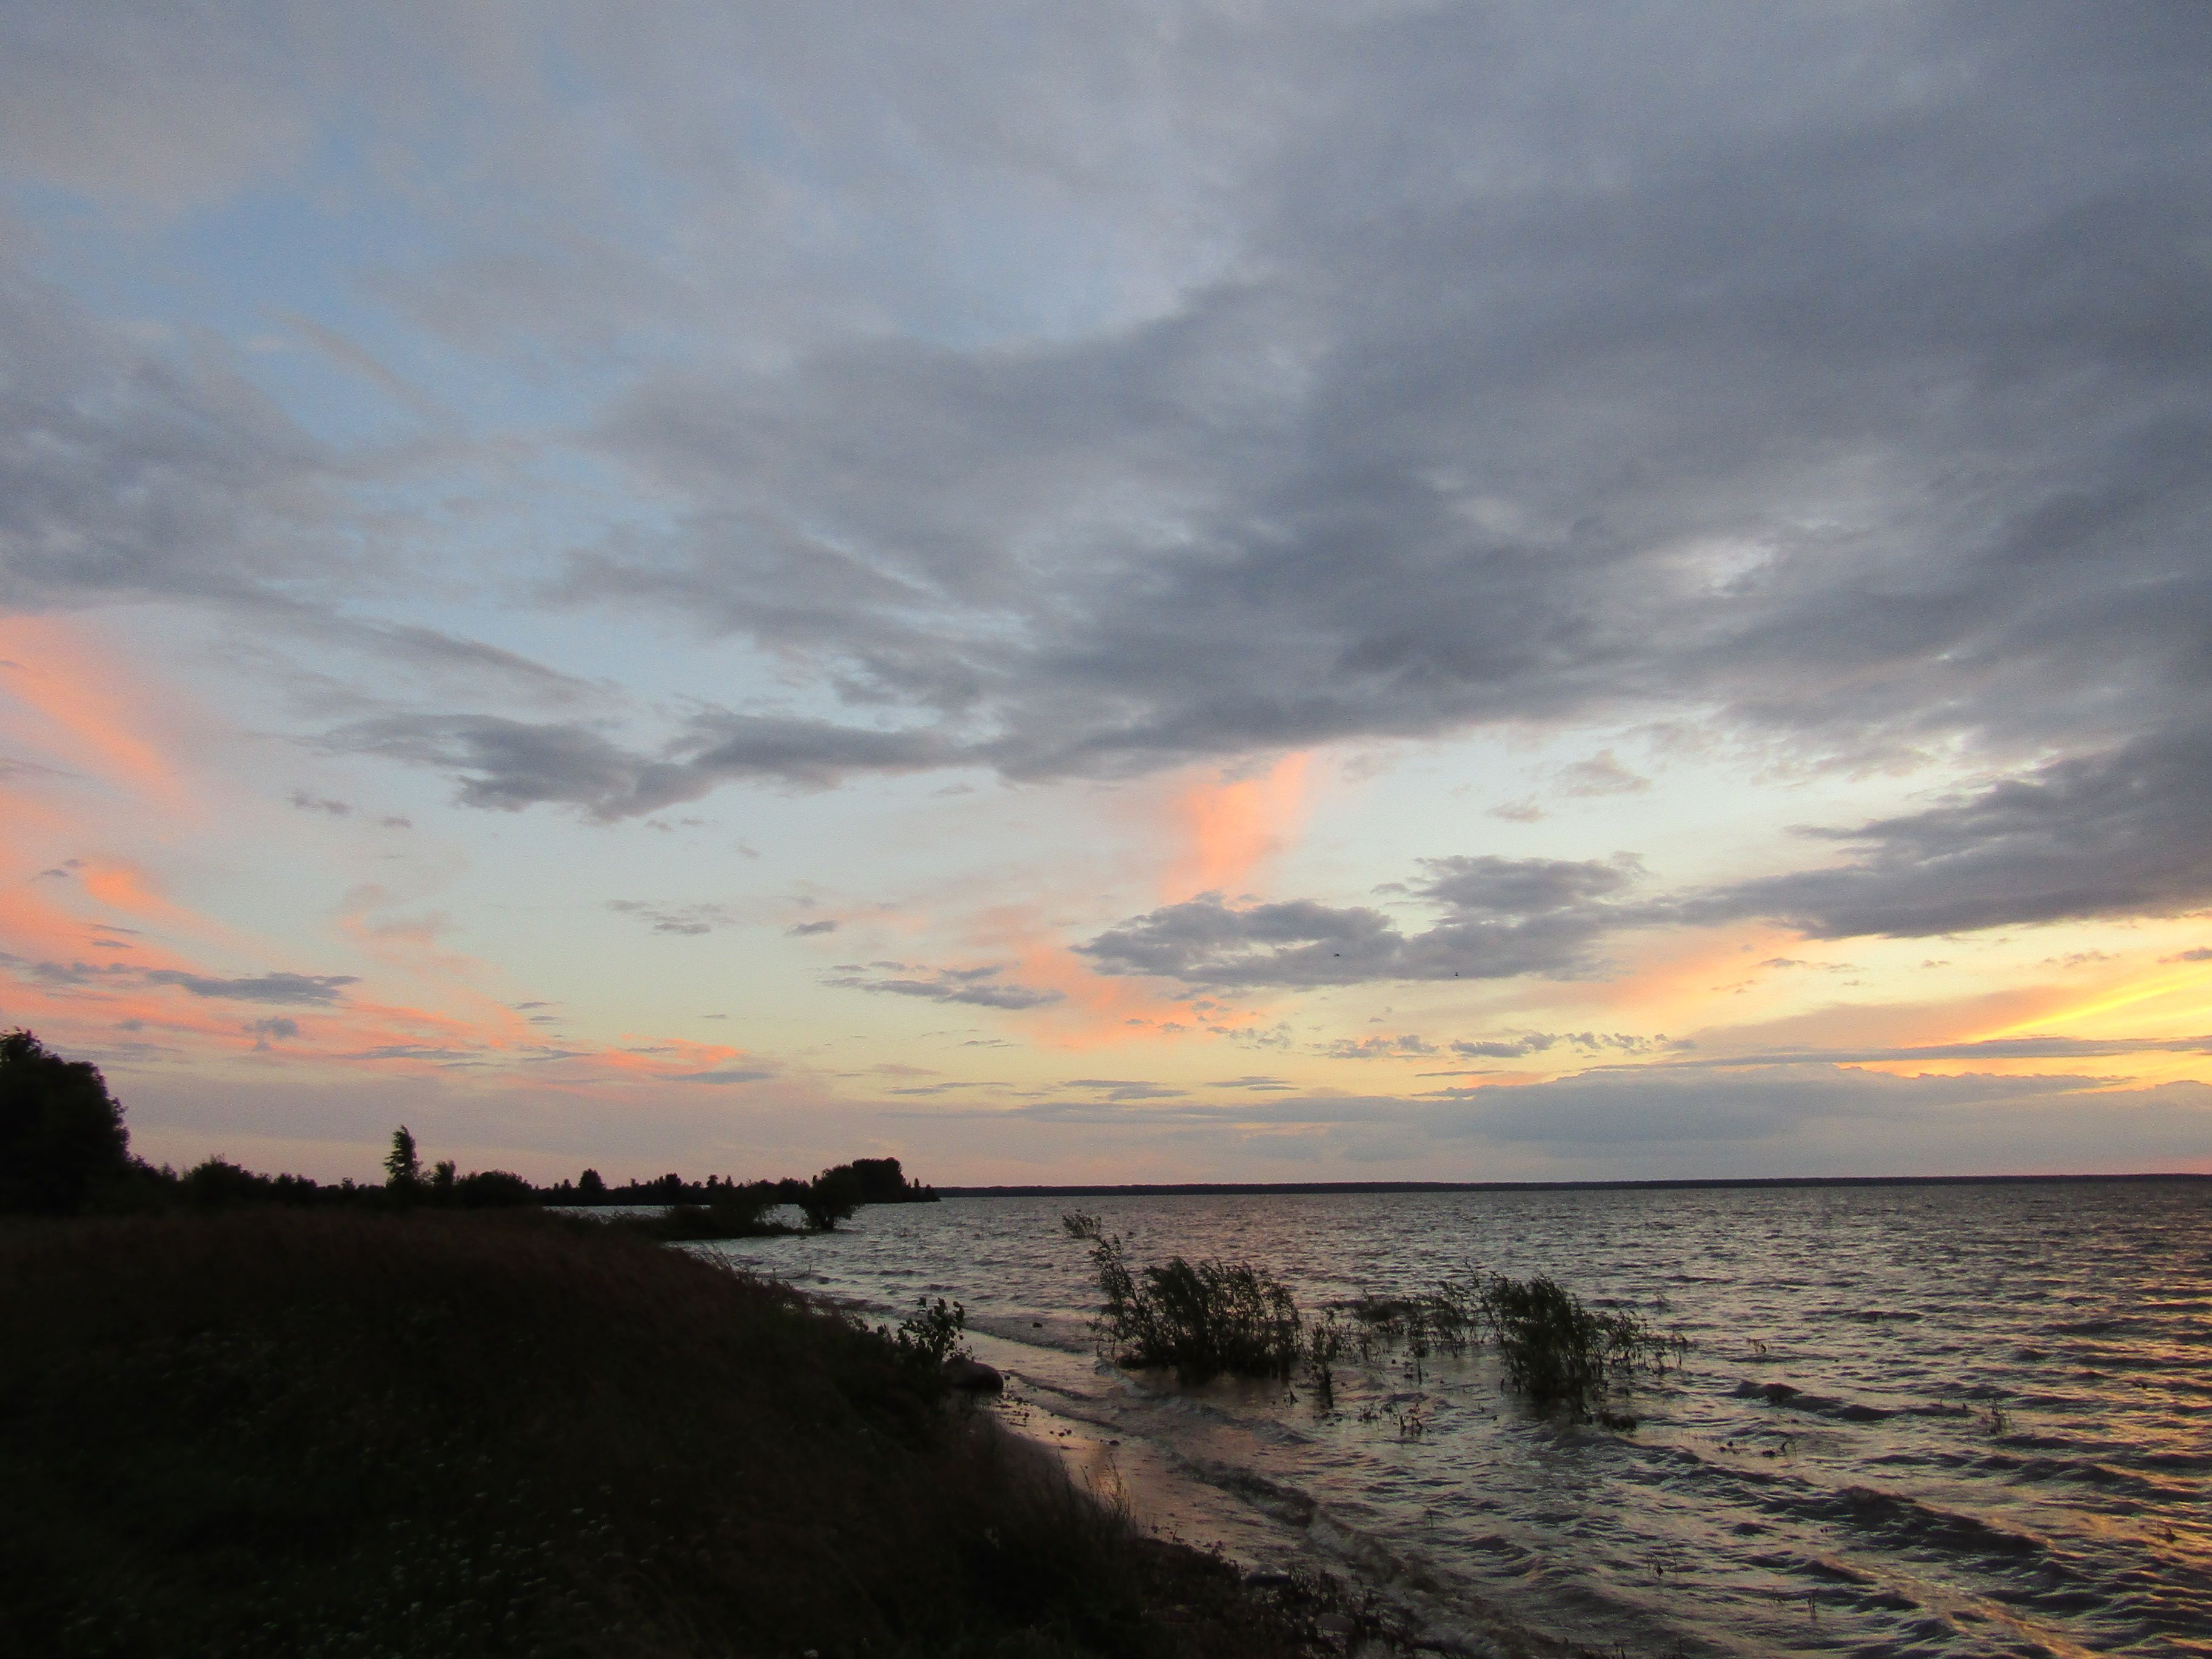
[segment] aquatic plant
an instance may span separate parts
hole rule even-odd
[[[1346,1335],[1334,1309],[1308,1327],[1302,1351],[1305,1370],[1320,1410],[1327,1412],[1334,1410],[1335,1395],[1334,1367],[1341,1355]]]
[[[1353,1343],[1364,1363],[1380,1349],[1396,1349],[1406,1356],[1406,1371],[1417,1383],[1424,1379],[1425,1362],[1437,1351],[1459,1358],[1488,1335],[1497,1343],[1509,1388],[1537,1407],[1566,1407],[1613,1427],[1633,1427],[1633,1418],[1599,1409],[1608,1392],[1630,1382],[1639,1370],[1656,1376],[1679,1362],[1687,1345],[1680,1336],[1662,1335],[1634,1312],[1593,1310],[1559,1283],[1541,1274],[1526,1280],[1492,1276],[1443,1280],[1431,1291],[1408,1295],[1359,1297],[1345,1306],[1353,1323]]]
[[[1366,1334],[1363,1354],[1380,1341],[1405,1346],[1418,1358],[1425,1358],[1433,1348],[1459,1358],[1480,1341],[1485,1321],[1480,1284],[1468,1280],[1446,1279],[1427,1292],[1396,1297],[1367,1296],[1355,1298],[1346,1305],[1346,1311]]]
[[[1591,1310],[1572,1292],[1545,1275],[1520,1280],[1493,1274],[1480,1288],[1480,1306],[1498,1347],[1508,1385],[1534,1406],[1565,1406],[1587,1415],[1595,1411],[1613,1388],[1630,1381],[1639,1370],[1662,1375],[1671,1355],[1678,1360],[1686,1345],[1681,1338],[1662,1336],[1634,1312]]]
[[[1126,1365],[1174,1368],[1181,1380],[1197,1382],[1221,1375],[1289,1379],[1300,1358],[1301,1317],[1289,1291],[1249,1265],[1211,1259],[1193,1262],[1180,1255],[1132,1270],[1120,1237],[1105,1233],[1097,1217],[1075,1211],[1062,1217],[1068,1236],[1088,1243],[1104,1304],[1094,1327],[1102,1351]]]

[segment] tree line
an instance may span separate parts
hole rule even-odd
[[[298,1174],[259,1174],[217,1156],[179,1173],[131,1154],[122,1109],[93,1063],[58,1055],[27,1030],[0,1033],[0,1213],[56,1215],[188,1208],[223,1209],[270,1203],[300,1206],[354,1205],[380,1208],[640,1206],[667,1207],[655,1228],[671,1237],[717,1237],[785,1231],[766,1218],[779,1206],[795,1206],[812,1230],[830,1231],[866,1204],[933,1201],[935,1190],[908,1180],[896,1158],[860,1159],[824,1170],[810,1180],[739,1182],[714,1176],[692,1182],[672,1172],[649,1182],[610,1185],[594,1168],[544,1188],[502,1169],[461,1172],[452,1159],[424,1164],[415,1135],[404,1125],[393,1134],[381,1182],[325,1183]]]

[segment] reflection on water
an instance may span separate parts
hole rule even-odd
[[[1085,1200],[1143,1261],[1179,1253],[1252,1261],[1289,1283],[1308,1310],[1362,1292],[1410,1291],[1468,1270],[1556,1276],[1590,1301],[1631,1304],[1693,1341],[1687,1372],[1638,1395],[1632,1436],[1533,1418],[1501,1395],[1491,1358],[1345,1367],[1333,1414],[1277,1387],[1222,1384],[1189,1392],[1097,1364],[1086,1331],[1094,1300],[1082,1246],[1063,1237],[1057,1200],[986,1199],[864,1211],[851,1234],[717,1246],[771,1274],[889,1313],[924,1293],[955,1296],[1037,1398],[1209,1483],[1229,1521],[1408,1585],[1437,1630],[1475,1628],[1486,1606],[1591,1645],[1644,1652],[1933,1654],[2212,1653],[2212,1186],[2085,1182],[2063,1184]]]

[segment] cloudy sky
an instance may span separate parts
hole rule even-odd
[[[0,5],[0,1018],[104,1066],[147,1155],[365,1176],[396,1122],[466,1166],[771,1175],[887,1151],[936,1180],[1585,1176],[2212,1168],[2212,15],[2200,3],[1501,7],[1364,0],[1270,3],[76,4]]]

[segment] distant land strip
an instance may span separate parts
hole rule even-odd
[[[1337,1195],[1415,1193],[1679,1190],[1717,1188],[1830,1188],[2055,1184],[2091,1182],[2212,1182],[2212,1172],[2147,1172],[2120,1174],[2069,1174],[1676,1178],[1625,1180],[1501,1182],[1330,1182],[1255,1183],[1218,1182],[970,1186],[939,1185],[935,1189],[941,1197],[1050,1198],[1189,1196]]]

